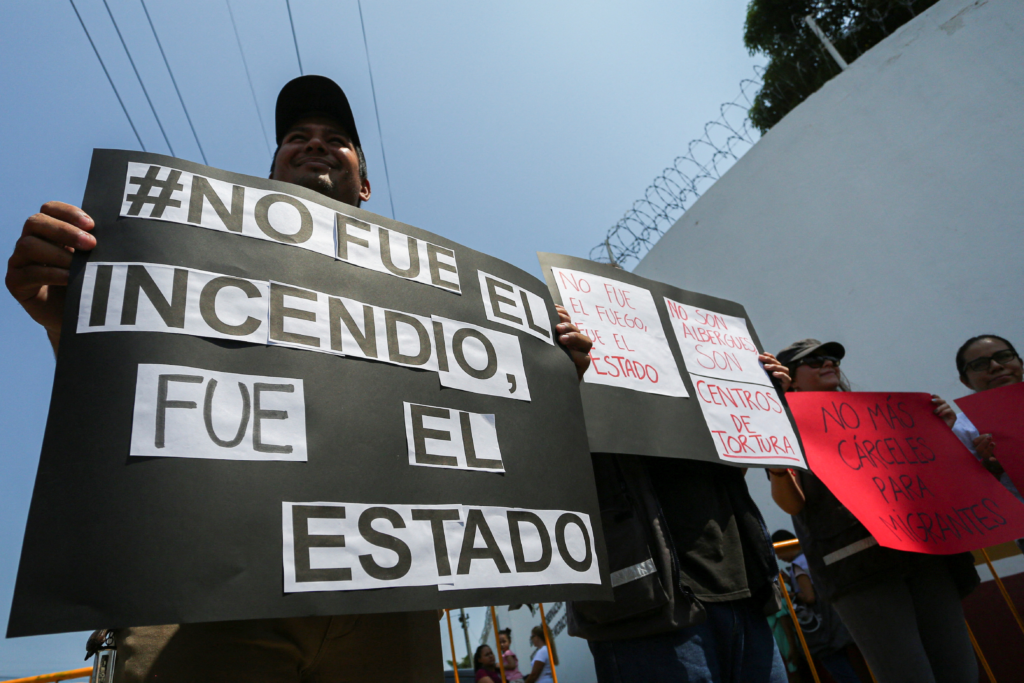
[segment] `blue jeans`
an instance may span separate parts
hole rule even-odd
[[[703,603],[708,619],[703,623],[665,634],[626,640],[589,642],[599,683],[787,683],[784,664],[767,621],[761,610],[748,599],[718,603]]]
[[[850,662],[845,649],[843,649],[828,655],[816,657],[837,683],[863,683]]]

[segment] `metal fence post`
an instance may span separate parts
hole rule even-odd
[[[490,608],[492,619],[498,660],[501,678],[501,683],[507,683],[506,678],[503,660],[503,654],[501,650],[495,606],[491,606]]]
[[[554,659],[555,657],[551,642],[549,630],[544,611],[543,603],[539,603],[538,602],[542,621],[542,626],[548,651],[549,666],[551,667],[553,682],[558,683],[557,673]]]
[[[782,572],[780,570],[779,577],[779,583],[795,628],[807,661],[814,679],[815,683],[821,683],[816,668],[814,661],[811,655],[794,609],[793,604],[786,586]]]
[[[972,645],[991,683],[997,683],[993,673],[977,641],[969,624],[965,621],[965,622]]]
[[[980,552],[984,558],[991,573],[1002,595],[1022,632],[1024,632],[1024,624],[1005,586],[996,571],[986,549],[980,548]]]
[[[455,683],[460,683],[458,668],[459,668],[459,661],[455,651],[453,631],[452,627],[450,614],[448,609],[444,609],[449,633],[453,669],[454,673]]]

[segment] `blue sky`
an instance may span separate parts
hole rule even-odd
[[[292,0],[292,10],[304,72],[330,75],[348,92],[366,152],[374,196],[363,208],[395,217],[506,260],[537,275],[536,250],[585,256],[658,175],[717,114],[720,103],[733,100],[759,60],[748,55],[741,41],[746,0],[621,2],[476,2],[419,3],[364,0],[363,12],[392,194],[388,192],[356,1]],[[210,166],[265,177],[272,149],[274,101],[280,86],[300,73],[284,0],[233,0],[231,5],[253,85],[251,91],[224,0],[148,0],[149,11],[198,137],[196,142],[139,0],[107,0],[177,157],[202,162],[199,143]],[[0,251],[10,254],[25,219],[49,199],[80,203],[93,147],[139,149],[139,145],[68,0],[0,4],[0,120],[5,135],[0,166]],[[7,294],[0,296],[0,464],[0,619],[5,627],[45,421],[54,363],[42,332]],[[77,5],[148,151],[170,153],[101,0],[78,0]],[[70,634],[0,641],[0,679],[74,668],[82,664],[83,635]]]

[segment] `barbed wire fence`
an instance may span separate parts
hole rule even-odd
[[[823,0],[810,5],[810,14],[790,16],[792,27],[791,40],[805,46],[799,58],[780,64],[754,68],[754,76],[740,81],[740,92],[734,100],[720,105],[718,118],[706,123],[701,136],[689,142],[686,153],[675,158],[672,164],[653,180],[644,193],[588,254],[588,259],[625,268],[635,265],[696,200],[759,140],[763,131],[880,41],[938,0]],[[755,122],[751,120],[751,108],[756,110]],[[766,89],[765,80],[771,80],[772,86]],[[772,108],[781,109],[779,115],[772,112]]]
[[[741,80],[738,98],[719,106],[719,118],[705,124],[703,135],[688,144],[686,153],[678,157],[649,185],[644,194],[608,232],[602,242],[591,249],[588,258],[595,261],[613,264],[623,268],[640,259],[693,202],[759,139],[760,135],[750,123],[748,113],[757,92],[761,88],[760,69],[756,69],[754,78]]]

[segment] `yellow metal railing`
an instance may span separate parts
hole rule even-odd
[[[790,596],[785,584],[784,577],[780,571],[779,578],[779,584],[794,626],[796,630],[799,640],[812,674],[815,683],[820,683],[820,679],[804,635],[801,628]],[[790,545],[796,545],[785,541],[779,543],[787,543]]]
[[[495,607],[491,605],[490,611],[493,627],[494,636],[496,645],[496,657],[498,661],[500,669],[501,683],[507,683],[504,664],[504,657],[502,649],[500,646],[500,636]]]
[[[1017,623],[1023,634],[1024,632],[1024,623],[1021,617],[1012,601],[1008,591],[995,570],[990,557],[986,549],[980,549],[980,553],[988,567],[1001,593]]]
[[[996,683],[996,679],[989,664],[986,659],[968,622],[966,625],[972,645],[991,683]]]
[[[92,666],[78,669],[61,672],[8,680],[1,683],[53,683],[61,681],[66,681],[85,678],[89,678],[92,673]]]
[[[548,661],[551,668],[553,679],[553,683],[558,683],[558,679],[555,662],[556,657],[552,645],[549,630],[544,611],[544,607],[543,603],[539,603],[539,608],[541,616],[541,620],[547,647]]]
[[[455,683],[460,683],[459,672],[459,665],[457,656],[455,650],[453,631],[451,621],[450,610],[446,609],[444,611],[446,616],[449,635]]]

